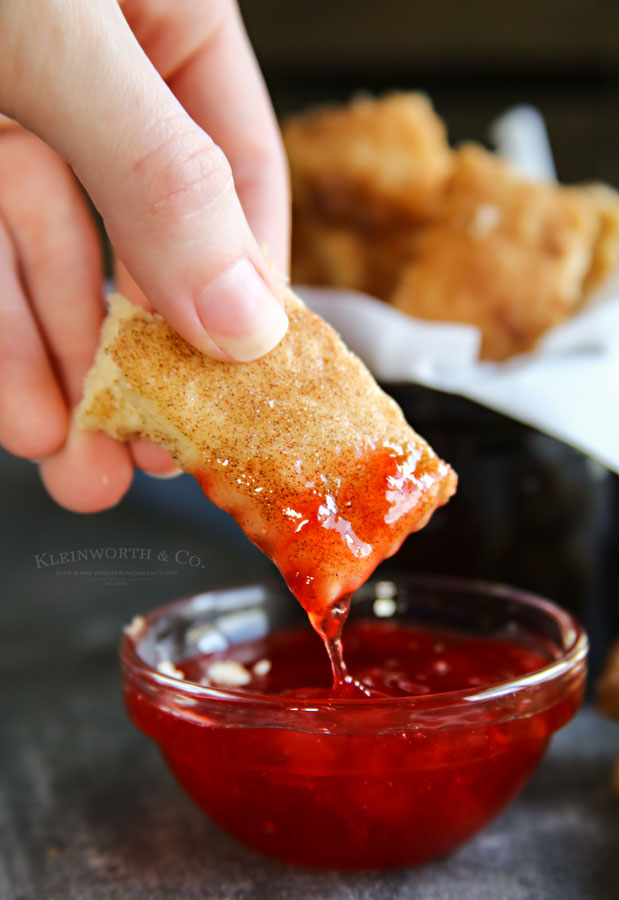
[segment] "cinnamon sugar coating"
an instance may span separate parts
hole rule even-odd
[[[250,538],[275,560],[296,595],[304,594],[306,606],[324,607],[361,583],[384,557],[394,552],[408,533],[423,526],[436,507],[448,499],[455,488],[455,474],[407,424],[400,409],[377,385],[359,359],[347,349],[332,328],[306,308],[290,291],[284,300],[291,326],[279,345],[259,360],[242,364],[224,363],[208,358],[185,342],[163,319],[139,309],[120,296],[113,297],[94,366],[86,378],[84,398],[76,413],[78,425],[123,439],[145,437],[167,448],[179,466],[197,477],[209,498],[233,515]]]

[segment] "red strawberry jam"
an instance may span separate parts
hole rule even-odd
[[[385,442],[383,446],[343,452],[337,466],[337,476],[325,474],[321,465],[312,460],[295,460],[294,488],[281,489],[282,479],[260,464],[255,472],[244,468],[238,470],[239,494],[231,500],[209,473],[194,472],[206,496],[231,513],[250,539],[276,564],[293,594],[307,611],[313,627],[326,637],[335,639],[346,615],[347,597],[366,581],[379,563],[396,552],[408,535],[424,527],[437,508],[449,500],[456,488],[456,474],[425,444],[399,445]],[[247,490],[251,486],[251,502],[247,502],[240,489]]]
[[[383,446],[343,455],[338,468],[339,476],[330,478],[312,463],[297,461],[298,489],[291,493],[282,493],[279,477],[270,479],[264,472],[259,476],[243,469],[236,481],[250,485],[260,502],[248,504],[236,497],[234,506],[226,505],[226,497],[219,494],[211,476],[198,471],[194,473],[206,495],[229,510],[249,537],[275,562],[292,592],[307,612],[311,625],[323,639],[330,658],[334,680],[342,696],[367,696],[367,690],[348,675],[341,650],[341,631],[348,615],[351,593],[366,581],[379,563],[397,551],[408,535],[424,527],[438,506],[447,502],[456,487],[456,475],[425,443],[406,447],[386,442]]]
[[[137,726],[158,741],[169,765],[189,794],[219,824],[255,848],[289,862],[322,867],[377,867],[415,863],[448,853],[492,819],[520,789],[544,753],[552,733],[571,718],[581,699],[583,676],[540,706],[526,708],[531,698],[508,692],[484,703],[454,702],[452,691],[473,693],[542,668],[557,656],[556,648],[513,631],[508,638],[482,638],[405,624],[363,620],[346,625],[345,649],[350,679],[334,683],[321,640],[310,629],[276,633],[258,641],[233,646],[224,654],[201,655],[180,666],[186,681],[208,685],[222,658],[248,673],[245,685],[235,688],[234,723],[218,722],[216,700],[211,715],[192,715],[190,709],[164,710],[152,697],[129,688],[126,695],[130,715]],[[267,708],[267,726],[258,727],[251,701]]]

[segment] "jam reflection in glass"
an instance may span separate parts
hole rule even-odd
[[[409,579],[386,586],[366,586],[353,598],[351,620],[343,632],[348,681],[335,686],[323,644],[307,626],[291,627],[283,608],[294,602],[282,592],[264,591],[249,603],[242,589],[195,598],[165,610],[125,636],[123,647],[126,701],[133,723],[158,742],[165,758],[183,787],[214,820],[248,844],[272,856],[299,864],[328,867],[375,867],[419,863],[449,852],[474,834],[508,803],[538,764],[553,733],[572,717],[582,698],[586,641],[575,622],[555,606],[511,591],[431,579]],[[155,671],[160,658],[172,659],[180,678],[172,679]],[[224,677],[228,665],[235,683],[224,689],[213,687],[214,676]]]

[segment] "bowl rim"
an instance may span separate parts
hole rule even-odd
[[[283,581],[268,577],[241,583],[231,583],[182,597],[153,609],[124,627],[119,649],[125,683],[135,678],[150,685],[196,701],[226,701],[235,705],[242,704],[256,708],[265,707],[317,712],[347,709],[406,708],[420,710],[442,709],[459,704],[474,704],[520,693],[525,690],[542,686],[580,669],[587,656],[589,645],[585,630],[574,616],[554,602],[533,592],[500,583],[476,578],[394,572],[369,579],[355,594],[379,582],[389,582],[415,584],[421,587],[442,589],[452,593],[461,592],[484,594],[539,610],[555,621],[566,639],[567,647],[558,657],[543,667],[510,680],[481,688],[471,687],[454,691],[424,695],[370,698],[302,698],[229,689],[200,684],[165,674],[145,661],[137,650],[137,643],[157,623],[185,608],[199,597],[255,588],[270,588],[283,594],[287,589]],[[290,602],[297,602],[291,593]]]

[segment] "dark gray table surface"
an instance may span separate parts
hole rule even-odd
[[[0,610],[0,899],[5,900],[148,900],[208,898],[227,900],[338,898],[369,900],[384,898],[546,900],[619,899],[619,801],[608,792],[611,761],[619,746],[619,725],[604,720],[588,707],[555,739],[551,751],[525,791],[493,825],[451,858],[422,868],[375,873],[319,873],[278,865],[240,846],[212,825],[186,798],[166,770],[154,745],[127,722],[120,698],[116,646],[121,627],[132,615],[171,597],[234,579],[258,577],[271,567],[243,538],[229,519],[206,505],[200,506],[189,481],[180,488],[141,480],[119,508],[95,517],[74,516],[58,509],[44,496],[33,467],[0,454],[0,475],[4,504],[1,539],[5,594]],[[151,560],[49,565],[51,553],[96,547],[150,549]],[[173,561],[178,549],[201,559],[196,567]],[[173,513],[172,491],[178,508],[183,515]]]

